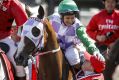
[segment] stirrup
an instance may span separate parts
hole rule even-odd
[[[76,79],[80,78],[85,75],[84,74],[84,73],[81,69],[78,73],[77,71],[76,78]]]

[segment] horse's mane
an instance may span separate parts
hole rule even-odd
[[[48,20],[49,19],[44,19],[44,24],[45,30],[46,28],[45,35],[43,36],[47,37],[46,36],[48,37],[44,39],[46,40],[44,41],[47,41],[44,48],[46,51],[47,49],[50,50],[57,49],[59,46],[56,36],[56,34],[52,26]],[[47,44],[47,45],[46,46],[46,44]]]
[[[119,38],[115,43],[112,49],[109,53],[109,56],[107,60],[106,61],[106,67],[104,73],[105,80],[112,80],[112,75],[116,67],[119,63]]]
[[[49,19],[44,19],[43,23],[44,25],[44,29],[45,27],[44,32],[44,46],[42,50],[42,52],[47,52],[49,53],[46,54],[38,57],[40,57],[40,60],[39,69],[40,67],[39,71],[39,75],[41,75],[43,79],[44,77],[45,79],[46,80],[61,80],[62,76],[61,78],[62,74],[62,54],[61,50],[59,50],[54,53],[52,52],[48,52],[48,51],[50,51],[55,50],[59,48],[59,46],[56,36],[56,34],[52,26],[48,20]]]

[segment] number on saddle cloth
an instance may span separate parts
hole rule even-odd
[[[8,44],[1,42],[0,43],[0,47],[6,54],[8,52],[10,48]]]

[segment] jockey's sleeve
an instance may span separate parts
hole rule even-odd
[[[20,26],[24,24],[28,18],[28,17],[25,11],[22,7],[20,2],[18,0],[15,0],[11,1],[10,5],[11,9],[11,13],[14,18],[17,25],[18,26]]]
[[[86,33],[86,28],[83,26],[81,26],[77,28],[76,31],[77,37],[79,38],[86,48],[87,51],[91,54],[96,53],[100,53],[98,49],[95,45],[92,39],[90,38],[89,37]]]

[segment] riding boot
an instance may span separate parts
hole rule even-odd
[[[22,77],[15,77],[15,80],[26,80],[26,76]]]

